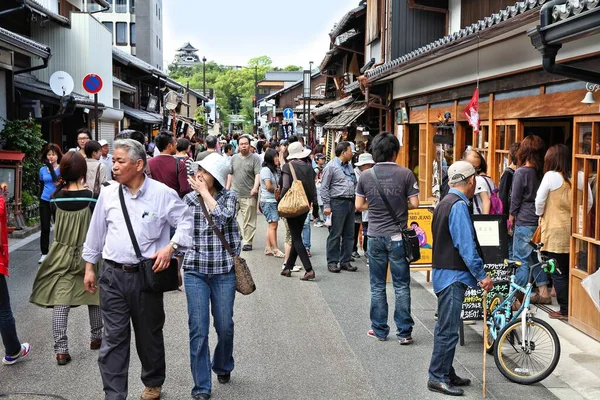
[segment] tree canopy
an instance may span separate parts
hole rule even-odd
[[[303,68],[299,66],[289,65],[283,68],[274,67],[272,59],[267,56],[259,56],[249,60],[246,66],[226,66],[210,60],[206,64],[206,89],[213,89],[215,94],[220,115],[222,121],[227,124],[229,115],[237,113],[244,116],[246,121],[245,129],[249,129],[253,122],[253,107],[252,100],[255,94],[255,80],[259,81],[264,79],[267,71],[299,71]],[[180,67],[172,64],[169,68],[171,78],[184,85],[189,82],[190,88],[202,90],[203,86],[203,64],[199,64],[192,67]]]

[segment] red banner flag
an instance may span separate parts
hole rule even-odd
[[[463,114],[467,119],[468,123],[473,127],[474,134],[475,133],[479,132],[480,120],[479,111],[478,113],[479,105],[479,90],[477,87],[476,89],[469,104],[468,104],[463,113]]]

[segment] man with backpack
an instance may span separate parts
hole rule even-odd
[[[181,198],[191,191],[187,178],[186,166],[184,161],[173,157],[176,153],[176,143],[175,139],[169,132],[163,131],[156,137],[156,145],[161,154],[152,158],[148,162],[149,168],[152,178],[166,185],[176,191]]]

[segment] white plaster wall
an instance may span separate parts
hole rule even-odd
[[[449,34],[454,33],[462,29],[461,24],[461,0],[449,0]]]

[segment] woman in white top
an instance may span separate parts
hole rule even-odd
[[[548,313],[550,318],[568,320],[569,267],[571,227],[571,186],[570,177],[571,173],[570,162],[571,155],[568,147],[562,144],[558,144],[549,148],[544,158],[544,169],[545,173],[536,194],[535,203],[536,215],[540,216],[541,240],[544,245],[543,249],[547,256],[556,260],[561,273],[553,275],[553,281],[560,310]],[[588,198],[587,211],[589,212],[593,203],[591,188],[588,186]],[[578,190],[583,191],[583,173],[578,175]]]

